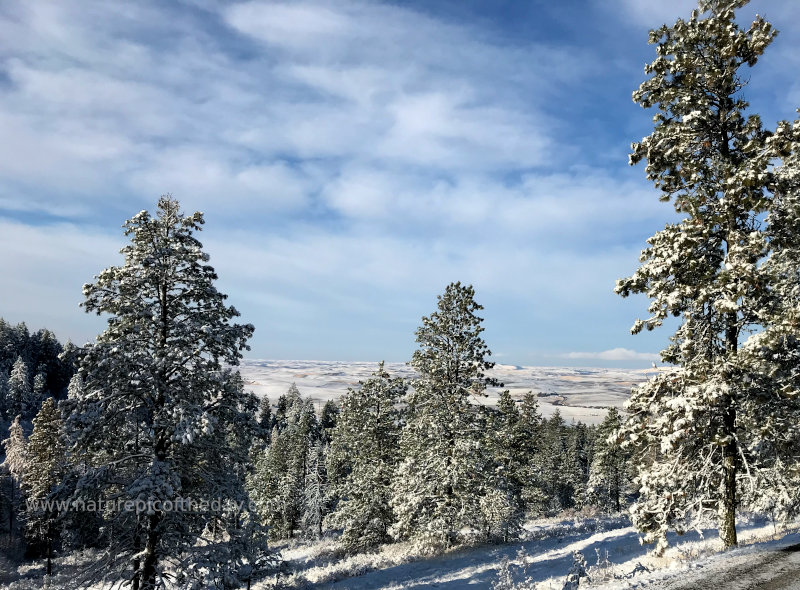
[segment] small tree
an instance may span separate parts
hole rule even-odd
[[[340,402],[341,406],[336,425],[331,432],[331,447],[329,455],[330,471],[333,477],[334,494],[341,499],[336,509],[328,519],[333,525],[344,527],[341,542],[346,550],[356,552],[366,551],[390,540],[388,531],[395,519],[390,503],[392,494],[392,476],[399,459],[398,446],[401,424],[401,415],[398,404],[405,394],[407,387],[401,378],[391,378],[382,361],[375,373],[356,388],[350,388]]]
[[[311,399],[303,399],[293,383],[287,394],[280,397],[276,417],[276,426],[272,433],[270,446],[256,454],[255,467],[248,484],[257,506],[260,517],[269,528],[269,535],[274,538],[291,538],[299,531],[309,532],[304,526],[304,522],[312,522],[311,514],[307,512],[306,486],[309,480],[311,464],[309,460],[310,450],[319,440],[319,426]],[[316,534],[320,528],[314,523],[312,534]],[[315,495],[314,501],[320,499]]]
[[[617,409],[612,407],[598,428],[594,448],[594,455],[590,470],[589,485],[589,494],[593,502],[605,509],[610,509],[616,512],[620,512],[629,479],[629,456],[627,451],[621,447],[620,432],[622,425],[622,419]]]
[[[66,464],[63,423],[53,398],[47,398],[33,421],[33,430],[28,442],[23,481],[23,488],[27,499],[26,520],[26,535],[31,542],[41,546],[47,560],[47,575],[52,575],[52,562],[53,544],[57,540],[59,531],[57,525],[59,515],[55,507],[46,505],[48,500],[52,500],[55,489],[63,480],[66,472]]]
[[[8,396],[6,406],[9,417],[20,415],[26,415],[32,410],[33,392],[29,378],[29,373],[27,365],[21,356],[18,356],[13,365],[8,382]]]
[[[3,465],[8,472],[10,477],[9,520],[9,536],[13,536],[14,528],[14,515],[18,511],[20,496],[20,490],[25,471],[27,459],[27,442],[20,421],[21,416],[17,415],[9,428],[9,438],[2,440],[5,451],[5,458]]]
[[[270,443],[271,434],[273,426],[273,419],[270,401],[268,397],[264,396],[259,403],[259,409],[258,422],[260,437],[266,444]]]

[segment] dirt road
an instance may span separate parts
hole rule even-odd
[[[702,570],[693,572],[690,580],[678,579],[658,585],[665,590],[800,590],[800,543],[778,550],[754,554],[749,556],[737,556],[730,559],[719,559]]]

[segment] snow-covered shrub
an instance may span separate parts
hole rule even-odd
[[[585,557],[582,553],[577,550],[573,552],[573,563],[562,588],[562,590],[578,590],[580,583],[580,579],[586,577],[587,581],[591,581],[587,572],[587,565]]]
[[[528,568],[531,562],[530,557],[526,552],[524,548],[520,548],[517,554],[516,560],[519,564],[513,563],[506,555],[502,559],[498,570],[497,577],[492,584],[492,590],[536,590],[536,585],[532,578],[528,573]],[[518,577],[519,580],[515,582]]]

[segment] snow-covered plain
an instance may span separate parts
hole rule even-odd
[[[487,391],[489,397],[476,399],[476,403],[493,405],[502,390],[508,389],[516,399],[530,391],[539,396],[540,412],[548,418],[558,409],[567,422],[573,420],[591,424],[599,424],[605,416],[605,409],[610,406],[621,408],[629,396],[631,387],[655,373],[655,369],[628,369],[529,367],[497,364],[489,374],[504,383],[504,388],[494,388]],[[254,360],[242,360],[240,370],[247,388],[260,396],[268,396],[273,403],[295,382],[302,395],[322,404],[329,399],[338,399],[351,387],[368,378],[377,368],[378,362]],[[413,370],[405,363],[385,363],[386,370],[392,374],[406,378],[413,377]]]

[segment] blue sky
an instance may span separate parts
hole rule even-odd
[[[121,223],[143,208],[152,209],[161,193],[171,192],[187,211],[204,210],[207,222],[200,236],[220,276],[219,286],[255,329],[251,358],[402,361],[410,358],[420,317],[434,311],[437,296],[451,280],[472,283],[484,311],[486,338],[497,362],[526,365],[648,366],[668,340],[667,329],[633,337],[628,331],[635,318],[646,315],[646,298],[621,299],[612,293],[615,280],[634,271],[644,240],[672,219],[670,206],[659,203],[641,168],[626,165],[629,145],[651,131],[651,115],[629,99],[655,49],[647,44],[647,29],[688,14],[695,3],[642,0],[496,1],[300,2],[11,2],[0,5],[0,244],[0,314],[9,321],[53,329],[61,339],[92,340],[105,323],[80,311],[81,287],[103,268],[120,263]],[[777,119],[793,118],[800,99],[799,4],[774,0],[755,0],[741,12],[744,23],[757,11],[767,16],[782,33],[753,72],[746,96],[770,128]]]

